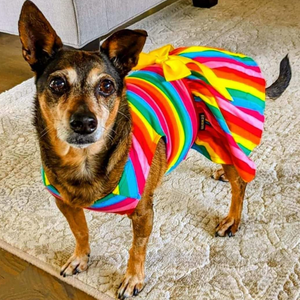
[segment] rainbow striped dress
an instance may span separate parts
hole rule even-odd
[[[165,139],[168,168],[168,173],[172,170],[184,159],[191,148],[196,150],[212,161],[221,164],[233,164],[244,181],[249,182],[255,177],[255,166],[249,157],[252,150],[259,144],[263,130],[265,99],[265,81],[257,64],[250,58],[244,55],[213,48],[199,47],[187,47],[174,49],[169,45],[146,54],[141,54],[139,63],[135,71],[126,77],[127,96],[130,107],[133,124],[133,137],[132,146],[120,182],[113,192],[105,197],[97,200],[88,209],[104,212],[123,214],[131,214],[136,207],[143,193],[157,144],[161,138]],[[46,187],[55,197],[60,198],[59,192],[51,184],[43,171],[43,180]]]

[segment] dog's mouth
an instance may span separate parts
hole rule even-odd
[[[91,134],[85,135],[87,134],[82,134],[72,133],[71,136],[70,134],[66,140],[67,143],[71,146],[75,148],[86,148],[91,145],[97,142],[100,138],[102,134],[99,129],[97,131]]]
[[[97,141],[93,138],[80,135],[76,136],[78,137],[72,137],[67,139],[67,143],[71,145],[72,147],[79,148],[85,148],[96,142]]]

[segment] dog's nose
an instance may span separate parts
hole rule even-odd
[[[88,113],[75,113],[71,116],[70,121],[70,126],[72,130],[76,133],[83,134],[89,134],[95,131],[97,127],[97,120],[94,114],[90,112]]]

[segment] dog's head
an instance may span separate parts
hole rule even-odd
[[[123,80],[126,74],[137,64],[139,55],[144,45],[147,35],[144,30],[121,30],[112,35],[101,45],[100,50],[96,52],[76,51],[64,51],[62,42],[45,17],[31,1],[26,1],[23,5],[19,21],[19,32],[22,45],[23,56],[29,64],[36,75],[37,96],[40,109],[48,130],[55,133],[59,139],[75,148],[84,148],[104,138],[114,124],[124,93],[124,87]]]

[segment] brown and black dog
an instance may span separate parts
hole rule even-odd
[[[106,40],[97,52],[76,51],[64,50],[61,40],[44,16],[32,2],[26,1],[23,6],[19,22],[19,31],[24,57],[35,73],[37,93],[35,100],[34,122],[39,141],[43,166],[49,180],[59,191],[64,201],[56,200],[57,206],[65,216],[76,239],[76,247],[74,253],[62,268],[61,275],[72,275],[87,269],[90,252],[88,229],[83,209],[93,204],[95,200],[102,198],[114,190],[121,177],[131,144],[132,123],[128,104],[125,94],[124,76],[137,64],[139,55],[144,45],[147,35],[144,30],[123,30],[115,33]],[[142,197],[133,214],[129,216],[133,225],[133,241],[126,273],[118,292],[118,298],[123,299],[137,294],[142,290],[144,283],[144,265],[148,240],[152,229],[153,219],[153,194],[167,169],[165,144],[162,139],[158,145]],[[246,185],[232,165],[222,165],[223,169],[216,174],[216,180],[225,174],[232,187],[232,199],[229,213],[217,227],[216,232],[218,236],[234,235],[239,228]],[[285,69],[275,86],[266,91],[275,98],[280,95],[288,85],[290,77],[289,61],[281,68]],[[80,117],[85,126],[83,131],[78,133],[75,116]]]

